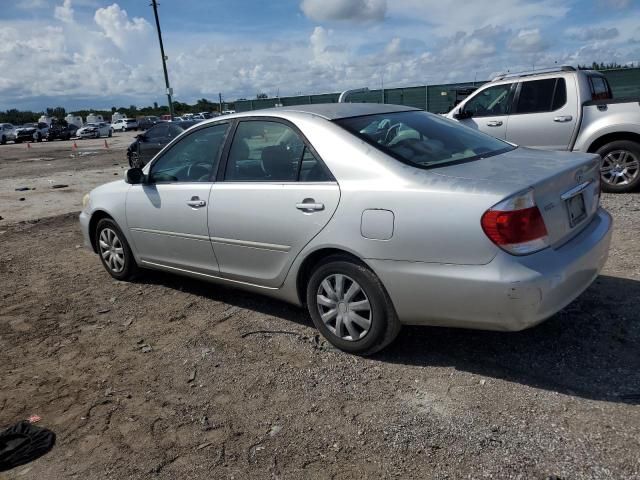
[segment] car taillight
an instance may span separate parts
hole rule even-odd
[[[490,240],[503,250],[515,255],[526,255],[543,249],[549,246],[546,227],[540,211],[536,205],[533,195],[533,189],[519,193],[497,204],[483,214],[481,224],[483,230]]]

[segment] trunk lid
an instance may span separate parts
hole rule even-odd
[[[545,151],[519,147],[506,153],[466,163],[441,167],[431,170],[431,173],[457,178],[473,180],[480,180],[507,185],[512,194],[531,187],[534,191],[534,197],[546,225],[551,246],[557,247],[565,243],[587,226],[598,209],[600,188],[599,179],[600,156],[591,154]]]

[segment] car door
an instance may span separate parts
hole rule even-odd
[[[509,117],[506,134],[506,139],[511,142],[520,145],[550,150],[568,150],[576,128],[579,107],[577,95],[567,95],[567,88],[573,92],[577,91],[573,75],[534,80],[522,80],[518,86],[515,97],[514,107]]]
[[[339,187],[313,148],[293,125],[278,119],[251,119],[238,122],[229,148],[225,168],[211,190],[209,214],[209,229],[221,274],[231,279],[269,287],[277,287],[281,285],[294,259],[306,244],[325,227],[337,207],[340,196]]]
[[[506,135],[507,122],[515,88],[515,83],[507,83],[505,84],[495,85],[480,90],[462,104],[458,110],[470,114],[470,118],[460,118],[459,121],[466,126],[476,129],[500,139],[505,139]]]
[[[140,259],[144,263],[182,269],[205,274],[219,271],[209,236],[207,221],[208,198],[219,163],[220,153],[227,130],[227,122],[197,129],[183,137],[160,156],[148,168],[145,183],[131,186],[126,199],[126,210],[127,224]]]
[[[140,158],[144,164],[148,163],[169,141],[168,134],[169,125],[165,124],[161,124],[153,127],[143,134],[138,136],[138,151]]]

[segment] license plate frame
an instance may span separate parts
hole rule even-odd
[[[586,206],[582,192],[573,196],[565,201],[566,206],[569,219],[570,227],[573,228],[584,220],[587,216]]]

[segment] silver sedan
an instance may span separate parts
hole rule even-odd
[[[514,331],[530,327],[553,315],[582,293],[598,275],[608,255],[612,220],[600,206],[599,161],[597,155],[539,151],[517,147],[434,115],[401,106],[366,104],[327,104],[273,109],[229,115],[198,124],[179,135],[143,168],[127,170],[126,179],[100,186],[85,197],[80,221],[87,245],[97,253],[107,271],[116,279],[127,280],[140,268],[163,270],[245,289],[307,307],[314,324],[332,344],[350,353],[371,354],[392,342],[403,323]]]

